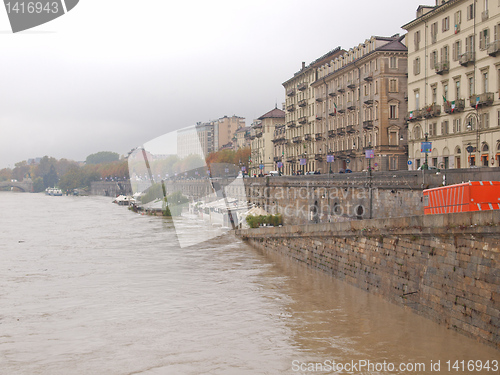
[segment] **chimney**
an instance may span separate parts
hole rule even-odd
[[[305,69],[305,62],[302,62],[302,70]]]

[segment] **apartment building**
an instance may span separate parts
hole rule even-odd
[[[237,149],[251,147],[250,132],[251,128],[249,127],[243,127],[239,129],[238,129],[235,134],[233,138],[234,151],[235,150],[239,150]]]
[[[284,107],[286,111],[285,124],[286,122],[285,136],[281,143],[275,143],[276,146],[284,146],[285,152],[274,151],[276,171],[278,168],[278,163],[283,163],[282,172],[290,175],[300,170],[305,167],[300,165],[301,159],[305,159],[308,165],[306,166],[307,170],[314,170],[315,166],[314,158],[303,158],[304,154],[304,137],[307,133],[309,138],[311,134],[311,130],[314,126],[316,119],[315,91],[310,85],[317,80],[317,69],[323,62],[328,61],[345,52],[339,46],[326,54],[307,65],[303,62],[300,70],[294,74],[294,76],[283,83],[286,95],[286,101]]]
[[[217,142],[215,151],[219,150],[219,149],[233,141],[233,138],[237,130],[245,126],[245,118],[236,116],[235,115],[230,117],[226,116],[218,119],[217,133],[216,134]]]
[[[406,169],[407,156],[406,147],[405,115],[407,111],[405,96],[407,81],[407,49],[403,42],[404,37],[395,35],[391,37],[378,37],[374,36],[348,51],[337,49],[335,53],[319,59],[312,64],[308,76],[315,78],[310,83],[311,99],[308,103],[308,109],[312,116],[298,117],[297,123],[289,123],[294,117],[287,117],[287,133],[285,138],[284,155],[289,164],[285,168],[285,173],[316,171],[322,173],[335,172],[348,169],[355,171],[367,170],[369,162],[366,157],[366,150],[373,150],[372,166],[377,170],[389,170]],[[287,112],[295,111],[292,101],[287,99]],[[287,97],[292,98],[291,93],[287,91]],[[283,145],[276,141],[277,148]]]
[[[500,156],[500,0],[437,0],[434,6],[420,6],[417,10],[417,18],[402,27],[408,31],[407,38],[409,66],[408,87],[408,128],[409,138],[408,142],[410,169],[416,169],[425,164],[441,168],[467,168],[471,166],[499,166]]]
[[[278,126],[284,126],[285,120],[285,111],[275,108],[263,115],[253,122],[250,133],[251,145],[251,153],[250,174],[253,175],[253,174],[257,175],[267,173],[271,171],[277,170],[275,162],[273,141],[274,137],[275,129]]]

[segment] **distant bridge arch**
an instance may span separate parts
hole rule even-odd
[[[28,179],[21,182],[15,181],[4,181],[0,182],[0,188],[6,188],[4,187],[12,188],[16,188],[22,191],[23,192],[32,192],[33,190],[33,185],[32,181]]]

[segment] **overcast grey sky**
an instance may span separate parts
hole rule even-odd
[[[337,46],[349,49],[373,35],[389,36],[404,31],[399,27],[413,19],[420,0],[356,0],[352,1],[256,0],[169,1],[161,0],[138,1],[126,0],[82,0],[74,9],[56,20],[21,33],[12,34],[6,12],[0,8],[0,167],[13,167],[16,162],[44,155],[83,161],[88,154],[106,150],[126,154],[130,149],[167,132],[205,121],[235,114],[246,118],[247,124],[284,101],[284,89],[282,83],[299,70],[302,61],[309,63]],[[435,0],[429,0],[423,4],[435,5]]]

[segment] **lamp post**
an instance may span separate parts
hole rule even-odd
[[[332,170],[331,166],[332,162],[330,160],[329,165],[329,172],[330,176],[332,174]],[[329,149],[329,153],[331,156],[331,149]]]
[[[428,134],[426,131],[425,136],[425,147],[424,151],[425,155],[425,159],[424,164],[422,168],[424,170],[428,170],[428,152],[427,148],[428,140]]]

